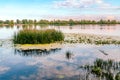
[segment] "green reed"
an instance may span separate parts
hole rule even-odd
[[[22,30],[20,31],[16,34],[14,34],[13,41],[15,44],[40,44],[51,43],[55,42],[62,41],[64,40],[64,36],[62,32],[54,30],[54,29],[40,30],[30,30],[26,29],[28,30]]]

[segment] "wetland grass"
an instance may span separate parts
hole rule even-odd
[[[22,30],[16,34],[14,34],[13,40],[14,44],[41,44],[52,43],[60,41],[63,41],[64,40],[64,36],[62,32],[54,30],[54,29],[40,30],[31,30],[25,29],[27,30]]]
[[[90,74],[93,74],[95,76],[97,76],[95,77],[100,79],[98,80],[120,80],[120,70],[119,72],[120,66],[120,62],[117,62],[113,60],[105,60],[101,59],[97,59],[95,60],[93,65],[89,65],[85,66],[87,65],[80,67],[82,68],[86,70],[88,70],[86,71]]]

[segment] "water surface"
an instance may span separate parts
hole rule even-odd
[[[64,33],[82,33],[89,34],[104,35],[115,36],[119,36],[120,38],[120,25],[82,25],[68,26],[50,26],[52,25],[44,26],[36,26],[30,25],[32,26],[28,26],[22,25],[24,26],[14,26],[10,27],[6,26],[0,27],[0,39],[6,39],[10,38],[8,39],[13,38],[11,37],[15,34],[13,33],[20,31],[18,30],[27,29],[25,28],[30,29],[54,29],[62,31]]]
[[[0,74],[0,80],[78,80],[82,79],[85,80],[86,78],[86,71],[85,71],[79,67],[88,64],[92,65],[94,61],[99,58],[105,60],[111,59],[118,62],[120,61],[120,45],[107,45],[81,44],[78,43],[74,44],[63,44],[63,46],[60,50],[54,51],[52,51],[48,53],[30,52],[22,52],[16,51],[16,50],[13,45],[12,41],[11,41],[7,39],[11,39],[15,31],[16,32],[17,32],[22,29],[27,27],[17,27],[15,26],[11,27],[1,27],[0,30]],[[66,33],[86,33],[87,30],[88,34],[100,34],[100,33],[101,32],[105,32],[101,34],[105,35],[120,36],[119,32],[120,28],[119,25],[112,26],[100,26],[96,25],[92,26],[83,26],[85,27],[79,25],[79,26],[68,26],[62,27],[64,26],[60,26],[54,27],[56,26],[38,27],[40,26],[33,27],[31,28],[43,29],[50,28],[54,28],[60,30],[61,30]],[[72,55],[69,59],[66,55],[67,50],[68,51],[72,53]],[[97,80],[99,79],[94,76],[90,76],[90,78],[88,79]],[[120,68],[118,70],[120,73]],[[104,54],[103,52],[104,50]]]

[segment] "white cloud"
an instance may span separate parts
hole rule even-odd
[[[65,8],[75,8],[88,9],[119,9],[120,7],[118,6],[113,6],[109,3],[107,3],[103,0],[65,0],[63,1],[55,1],[54,3],[56,8],[62,7]]]
[[[9,67],[1,66],[0,67],[0,74],[2,74],[9,70],[10,68]]]

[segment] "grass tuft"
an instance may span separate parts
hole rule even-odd
[[[62,32],[54,30],[54,29],[40,30],[31,30],[25,29],[27,30],[22,30],[16,34],[14,34],[13,40],[14,44],[41,44],[52,43],[60,41],[63,41],[64,40],[64,36]]]

